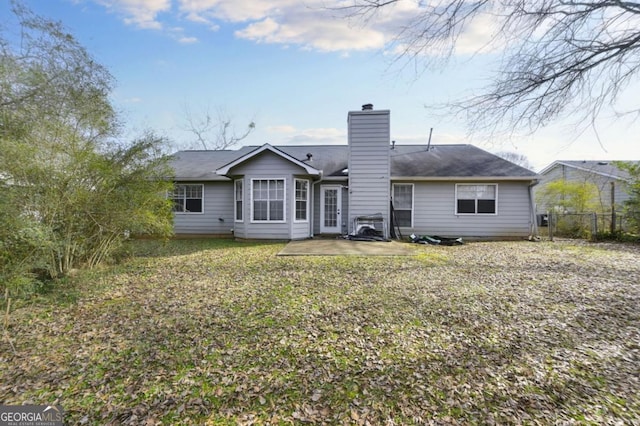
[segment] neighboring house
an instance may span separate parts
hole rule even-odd
[[[598,204],[600,212],[612,212],[612,206],[619,211],[626,200],[630,198],[628,191],[629,174],[615,166],[614,161],[555,161],[540,172],[541,177],[540,182],[533,191],[536,195],[541,192],[548,183],[559,180],[564,180],[582,183],[586,182],[594,184],[599,190],[599,199],[595,200]],[[545,213],[552,207],[541,203],[537,207],[537,213]]]
[[[348,112],[348,145],[282,146],[262,145],[222,151],[180,151],[173,155],[176,189],[170,196],[175,202],[175,234],[234,235],[239,238],[292,240],[309,238],[314,236],[353,233],[359,217],[377,215],[383,219],[388,237],[392,218],[404,235],[414,234],[480,238],[504,238],[525,237],[535,234],[535,216],[531,187],[538,181],[535,173],[471,145],[396,145],[390,141],[390,112],[365,105],[362,111]]]

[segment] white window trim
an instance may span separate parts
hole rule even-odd
[[[287,185],[287,179],[284,177],[266,177],[262,178],[251,178],[250,197],[250,202],[251,206],[250,211],[250,223],[274,224],[279,223],[286,223],[287,221],[286,211]],[[283,192],[284,196],[283,203],[283,220],[254,220],[254,201],[253,197],[254,191],[254,181],[263,181],[266,180],[283,180]]]
[[[205,213],[205,195],[204,184],[184,183],[177,183],[177,182],[173,185],[178,186],[201,186],[202,190],[202,199],[201,197],[202,203],[202,211],[200,212],[185,212],[173,211],[174,216],[175,215],[201,215]],[[168,193],[167,196],[169,195]]]
[[[245,199],[244,192],[244,179],[238,179],[234,181],[234,212],[233,210],[234,218],[234,222],[240,223],[244,222]],[[237,199],[237,186],[239,182],[242,185],[241,192],[242,199],[240,200]],[[241,219],[238,219],[237,204],[238,201],[242,201]]]
[[[498,216],[498,201],[499,187],[498,183],[492,183],[480,182],[476,183],[470,182],[469,183],[465,182],[466,183],[456,183],[455,186],[454,209],[454,214],[457,216]],[[472,185],[495,186],[495,213],[477,213],[477,197],[476,200],[476,213],[458,213],[458,186],[472,186]]]
[[[310,199],[311,185],[309,180],[305,179],[300,179],[296,178],[294,179],[293,192],[292,215],[294,223],[309,223],[309,217]],[[306,219],[296,219],[297,214],[296,205],[297,200],[296,191],[296,184],[298,181],[302,182],[306,182],[307,186],[306,203]]]
[[[415,187],[413,183],[396,182],[398,183],[392,183],[392,192],[391,190],[392,201],[394,201],[395,187],[396,185],[411,186],[411,195],[412,197],[411,202],[412,200],[411,207],[411,224],[409,228],[413,228],[414,226],[415,210],[414,205],[415,207]],[[394,204],[394,210],[398,210],[395,206]],[[406,228],[408,227],[402,226],[402,228]],[[406,210],[404,209],[399,209],[402,210]]]

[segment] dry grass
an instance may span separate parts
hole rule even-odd
[[[62,404],[68,424],[349,424],[639,424],[640,307],[640,251],[637,246],[572,242],[539,243],[517,242],[468,244],[460,247],[423,246],[419,256],[395,258],[333,257],[274,257],[283,244],[238,243],[218,240],[174,241],[164,248],[145,241],[137,246],[142,255],[118,267],[82,273],[54,293],[24,302],[11,315],[8,331],[15,353],[5,338],[0,344],[0,401],[6,404]]]

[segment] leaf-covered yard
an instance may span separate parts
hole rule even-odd
[[[275,257],[283,244],[245,243],[221,240],[172,241],[165,247],[146,241],[136,243],[139,256],[117,267],[80,273],[55,292],[16,304],[0,345],[0,402],[6,404],[60,404],[65,408],[67,424],[361,424],[635,424],[640,422],[640,255],[638,246],[573,242],[523,242],[473,243],[458,247],[419,246],[420,254],[413,257]]]

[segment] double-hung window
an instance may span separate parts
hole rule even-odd
[[[307,180],[295,179],[295,221],[302,222],[308,221],[309,190],[309,181]]]
[[[271,221],[282,222],[286,219],[284,210],[285,204],[285,183],[284,179],[252,179],[252,221]]]
[[[203,184],[176,184],[173,190],[168,194],[168,198],[173,201],[173,211],[177,213],[203,213]]]
[[[497,214],[497,192],[498,188],[497,184],[456,184],[456,214]]]
[[[396,222],[399,227],[413,227],[413,184],[393,184],[393,208]]]
[[[235,217],[235,222],[243,222],[243,181],[244,180],[240,179],[235,181],[234,186],[234,195]]]

